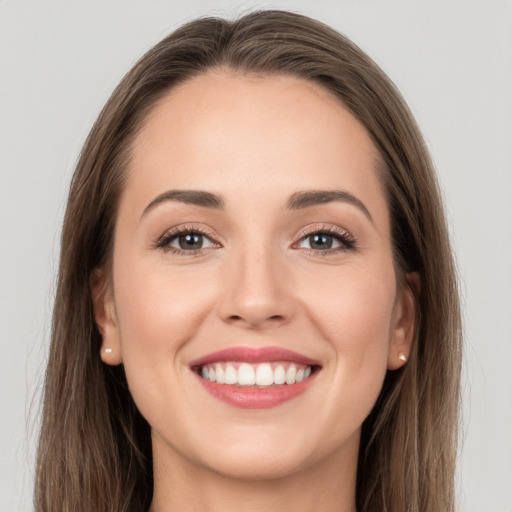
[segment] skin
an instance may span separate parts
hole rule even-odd
[[[408,357],[414,326],[414,302],[408,286],[399,286],[393,264],[388,206],[375,170],[377,151],[363,126],[335,97],[316,84],[285,76],[260,77],[244,76],[216,69],[173,89],[151,112],[135,142],[116,221],[112,276],[100,273],[92,287],[97,322],[103,336],[102,359],[107,364],[124,364],[133,399],[152,428],[155,487],[151,512],[178,510],[224,511],[289,510],[355,511],[355,482],[361,425],[376,401],[387,371],[401,367],[400,352]],[[320,361],[322,368],[304,394],[271,409],[238,409],[207,394],[188,363],[211,352],[239,345],[254,347],[279,346]],[[344,190],[364,203],[369,215],[351,202],[333,201],[299,209],[286,208],[291,194],[312,190]],[[208,233],[202,249],[195,253],[176,252],[177,238],[170,250],[158,246],[158,241],[170,230],[184,226]],[[172,200],[164,201],[142,213],[155,198],[168,190],[199,190],[222,195],[223,210]],[[309,233],[337,230],[354,241],[351,249],[336,239],[333,249],[311,249]]]

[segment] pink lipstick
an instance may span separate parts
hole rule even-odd
[[[217,398],[237,407],[254,409],[275,407],[305,392],[313,382],[316,375],[321,368],[319,362],[292,351],[276,347],[266,347],[257,349],[249,347],[234,347],[209,354],[190,363],[190,367],[197,376],[204,388]]]

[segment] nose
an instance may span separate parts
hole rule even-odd
[[[295,302],[293,298],[291,274],[284,261],[269,250],[261,250],[247,249],[242,256],[229,263],[226,273],[222,297],[219,304],[219,313],[224,321],[246,328],[259,329],[284,324],[290,321],[295,312]]]

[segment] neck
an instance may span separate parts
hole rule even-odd
[[[174,512],[182,510],[189,512],[258,512],[269,510],[278,510],[282,512],[309,512],[315,510],[326,512],[356,512],[355,501],[357,456],[357,443],[350,447],[350,455],[345,448],[342,458],[338,453],[331,454],[317,463],[308,466],[303,469],[281,477],[261,480],[238,479],[230,475],[224,475],[179,457],[161,457],[162,450],[154,450],[154,492],[153,499],[149,512]]]

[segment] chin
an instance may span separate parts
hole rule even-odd
[[[178,467],[201,468],[208,473],[235,480],[255,481],[274,480],[285,478],[313,465],[326,454],[326,447],[319,447],[311,440],[298,435],[290,435],[290,431],[266,427],[244,429],[242,425],[237,429],[232,423],[229,428],[224,429],[223,433],[212,438],[205,432],[190,430],[185,442],[178,443],[176,438],[158,435],[153,430],[153,450],[156,457],[165,459],[164,464],[169,463]]]
[[[218,440],[214,448],[202,450],[200,456],[196,458],[196,462],[211,472],[228,478],[249,481],[263,481],[283,479],[304,472],[309,472],[316,466],[328,462],[336,453],[338,458],[345,455],[350,458],[357,457],[357,449],[359,441],[359,430],[353,435],[348,435],[346,440],[336,438],[335,434],[324,438],[316,432],[310,432],[310,436],[291,433],[289,429],[282,431],[262,428],[260,432],[244,432],[245,435],[231,435],[231,442],[227,439]]]
[[[204,467],[222,477],[250,482],[258,481],[279,480],[295,474],[308,467],[310,465],[301,457],[295,457],[282,452],[276,452],[267,455],[260,452],[243,454],[236,457],[227,457],[221,460],[212,461]]]

